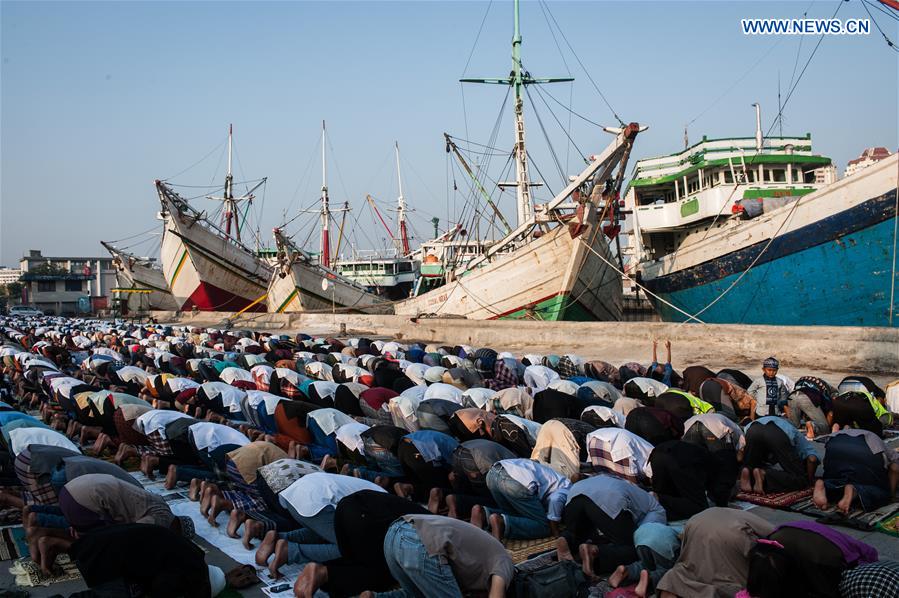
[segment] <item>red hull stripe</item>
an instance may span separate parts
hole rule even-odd
[[[203,281],[195,290],[187,300],[182,307],[182,311],[190,311],[194,306],[201,311],[239,311],[252,303],[253,299],[247,299]],[[247,310],[255,312],[266,312],[266,307],[265,303],[260,303]]]

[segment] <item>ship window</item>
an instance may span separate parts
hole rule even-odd
[[[803,177],[804,183],[809,184],[814,184],[816,181],[815,173],[812,169],[812,171],[808,171],[803,173]]]
[[[408,262],[403,262],[399,264],[398,265],[398,271],[401,272],[411,272],[412,270],[412,264]]]
[[[756,183],[756,179],[757,171],[753,169],[754,170],[748,170],[747,173],[748,178],[748,182],[752,183]]]
[[[734,181],[732,172],[728,170],[724,172],[724,182],[727,184],[733,184]]]
[[[786,174],[784,169],[770,169],[769,172],[770,182],[786,182]]]

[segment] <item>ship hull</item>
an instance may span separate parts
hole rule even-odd
[[[329,274],[314,266],[299,262],[293,264],[288,272],[282,276],[280,272],[276,271],[269,284],[267,297],[268,311],[272,313],[325,312],[338,309],[342,312],[373,313],[392,313],[391,305],[379,297],[367,292],[363,289],[343,282],[339,276]],[[322,279],[328,279],[328,290],[322,290]]]
[[[894,157],[805,197],[758,220],[740,223],[731,229],[716,234],[700,246],[678,250],[678,259],[695,263],[663,273],[644,270],[643,285],[661,298],[688,313],[695,314],[712,304],[697,317],[704,322],[782,325],[899,326],[899,312],[895,304],[890,318],[891,286],[899,292],[899,277],[894,269],[897,161]],[[655,299],[655,305],[664,321],[685,321],[687,316]],[[768,247],[764,249],[785,218],[790,218]],[[756,264],[743,276],[754,260]]]
[[[622,291],[619,274],[593,252],[599,253],[612,263],[607,238],[594,223],[578,236],[572,237],[567,226],[559,226],[511,253],[497,256],[485,265],[468,272],[459,279],[395,305],[397,315],[428,315],[485,320],[489,319],[568,320],[620,320],[622,316]]]
[[[271,270],[264,262],[248,251],[198,225],[191,226],[173,209],[166,215],[161,250],[161,260],[164,275],[179,310],[188,311],[195,308],[201,311],[239,311],[249,307],[255,301],[266,293],[266,287],[271,275]],[[249,311],[266,311],[266,302],[262,301],[250,307]]]
[[[116,274],[118,287],[122,288],[152,291],[148,294],[140,293],[128,294],[127,305],[129,311],[140,311],[146,309],[168,311],[177,309],[177,304],[172,294],[168,291],[166,282],[162,271],[139,264],[133,264],[129,270],[119,269]]]

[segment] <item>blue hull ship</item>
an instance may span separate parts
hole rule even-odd
[[[819,160],[801,162],[793,139],[792,154],[775,147],[746,158],[744,149],[737,169],[732,158],[722,165],[720,155],[706,151],[691,163],[699,177],[709,177],[699,192],[690,194],[692,180],[678,169],[674,177],[687,193],[671,202],[644,201],[657,197],[668,176],[657,167],[652,176],[636,177],[627,194],[633,210],[640,283],[654,296],[650,297],[663,320],[778,325],[899,326],[899,276],[895,267],[897,202],[897,179],[899,164],[895,155],[839,181],[829,182]],[[723,171],[734,171],[733,184],[706,185]],[[708,158],[712,155],[719,161],[718,174]],[[711,216],[691,219],[695,209]],[[683,209],[692,200],[700,205]],[[810,137],[806,141],[810,153]]]

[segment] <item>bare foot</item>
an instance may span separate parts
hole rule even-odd
[[[439,514],[439,512],[443,502],[443,491],[439,488],[433,488],[430,493],[427,507],[429,511],[433,514]]]
[[[470,523],[478,528],[484,530],[486,523],[486,514],[482,506],[476,505],[472,507],[470,519]]]
[[[582,569],[587,578],[592,580],[596,578],[593,568],[593,561],[598,556],[599,548],[592,544],[585,543],[580,545],[579,552],[582,563]]]
[[[165,480],[164,486],[166,490],[170,490],[174,489],[178,482],[177,475],[177,467],[175,464],[171,464],[168,469]]]
[[[375,484],[380,486],[386,490],[390,488],[390,479],[384,476],[376,476],[374,480]],[[355,474],[358,472],[354,472],[354,476]]]
[[[634,593],[641,598],[647,598],[649,595],[649,573],[646,569],[642,570],[641,569],[639,581],[637,585],[634,589]]]
[[[411,499],[414,489],[413,485],[408,483],[402,483],[398,482],[394,484],[394,490],[396,495],[402,498]]]
[[[743,468],[740,473],[739,487],[741,492],[748,493],[752,493],[752,487],[750,470],[747,468]]]
[[[815,433],[814,424],[811,422],[806,422],[806,436],[808,440],[812,440],[816,437]]]
[[[849,512],[856,493],[853,485],[847,484],[844,488],[844,495],[837,504],[837,509],[845,515],[848,515]]]
[[[489,516],[490,530],[493,536],[500,542],[503,540],[505,531],[505,522],[503,516],[497,513],[494,513]]]
[[[258,521],[252,519],[248,519],[244,522],[242,543],[246,550],[252,549],[252,539],[256,538],[260,538],[263,536],[264,524]]]
[[[339,474],[344,475],[352,475],[351,467],[351,463],[345,463],[340,470]]]
[[[297,580],[294,586],[294,595],[298,598],[312,598],[318,589],[322,587],[328,580],[328,571],[325,565],[317,563],[309,563],[304,566],[301,576]]]
[[[325,455],[321,461],[320,466],[323,471],[337,471],[337,460],[333,457],[329,455]]]
[[[764,494],[764,481],[765,477],[764,470],[760,468],[755,468],[752,473],[754,481],[753,486],[753,491],[758,494]]]
[[[572,561],[574,560],[574,556],[571,552],[569,545],[566,539],[562,536],[559,536],[556,541],[557,557],[559,561],[565,560]]]
[[[623,565],[619,565],[615,570],[610,576],[608,580],[609,585],[613,588],[618,588],[623,582],[627,580],[627,568]]]
[[[814,486],[813,499],[814,505],[819,509],[823,510],[827,509],[829,505],[827,499],[825,485],[823,479],[817,479]]]
[[[200,499],[200,485],[201,481],[195,478],[191,480],[189,487],[188,496],[189,500],[195,502]]]
[[[455,519],[459,519],[456,499],[455,495],[452,494],[445,497],[445,501],[447,506],[448,511],[447,516]]]
[[[278,535],[276,531],[272,530],[267,532],[261,544],[257,549],[255,556],[255,561],[258,566],[263,567],[267,566],[268,560],[275,549],[275,546],[278,540]]]
[[[153,480],[156,478],[154,472],[160,462],[158,457],[151,455],[144,455],[141,460],[140,469],[148,479]]]
[[[274,556],[268,566],[271,579],[279,579],[281,575],[279,570],[287,561],[288,545],[288,541],[283,539],[279,539],[276,544],[274,552]]]
[[[247,515],[243,512],[236,509],[232,509],[229,516],[228,524],[226,530],[228,537],[235,538],[239,538],[238,530],[244,523],[247,519]]]
[[[216,494],[211,497],[209,514],[207,520],[212,527],[218,527],[218,524],[216,520],[219,513],[231,511],[234,505],[221,494]],[[229,534],[230,537],[238,537],[236,534],[232,536]]]

